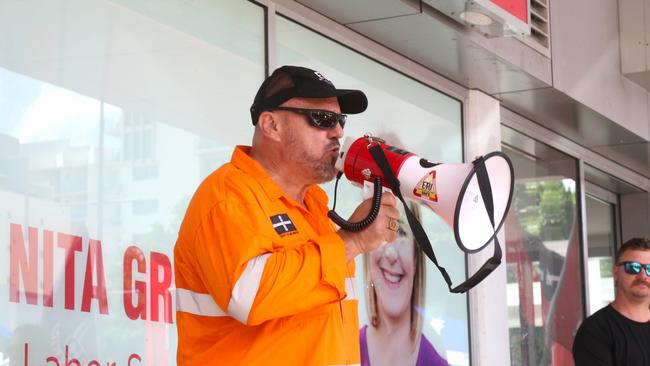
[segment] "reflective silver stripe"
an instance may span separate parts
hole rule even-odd
[[[270,252],[253,258],[248,261],[247,265],[242,274],[236,283],[233,289],[228,307],[228,314],[242,323],[247,324],[250,311],[254,300],[259,288],[260,282],[266,262],[270,256]]]
[[[176,310],[197,315],[214,317],[227,316],[215,302],[209,293],[198,293],[186,289],[178,288],[176,290]]]
[[[347,277],[345,280],[345,290],[347,294],[346,298],[343,300],[358,300],[356,289],[355,279],[351,277]]]
[[[248,318],[252,304],[256,295],[263,270],[270,254],[265,254],[254,258],[249,261],[246,268],[235,286],[229,305],[229,314],[225,313],[216,303],[210,294],[206,293],[199,293],[180,288],[176,288],[176,310],[197,315],[216,317],[231,316],[245,324]],[[347,295],[344,300],[358,300],[355,279],[349,277],[345,279],[345,287]],[[253,287],[246,288],[242,283],[255,280],[254,284],[249,282],[248,285]],[[234,296],[238,296],[239,302]]]

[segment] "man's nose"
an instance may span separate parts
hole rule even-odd
[[[343,137],[344,133],[344,131],[342,125],[339,123],[337,123],[336,126],[331,129],[330,130],[330,136],[333,137],[334,137],[339,139]]]

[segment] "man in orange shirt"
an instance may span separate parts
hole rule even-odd
[[[399,216],[393,195],[384,194],[378,217],[368,228],[356,233],[336,229],[327,216],[327,195],[317,184],[332,180],[336,174],[335,164],[346,118],[343,113],[361,113],[367,108],[367,98],[362,91],[338,89],[320,73],[303,67],[285,66],[278,69],[261,85],[250,110],[255,130],[251,147],[237,146],[230,161],[208,176],[198,188],[187,210],[174,251],[177,294],[178,365],[229,365],[234,364],[333,365],[360,363],[356,291],[353,285],[355,256],[396,239],[395,222]],[[370,210],[370,200],[359,205],[350,219],[357,222]]]

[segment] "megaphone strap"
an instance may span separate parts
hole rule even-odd
[[[496,234],[494,237],[494,251],[493,256],[484,263],[479,270],[458,286],[452,288],[452,281],[446,269],[439,264],[436,257],[431,244],[421,224],[409,208],[400,191],[400,184],[389,165],[385,155],[379,144],[371,144],[369,151],[380,169],[386,181],[396,197],[402,202],[411,229],[418,245],[438,269],[445,281],[451,293],[463,293],[474,287],[484,279],[495,269],[501,264],[502,252]],[[489,176],[485,167],[484,160],[482,157],[474,161],[474,169],[476,170],[478,183],[491,223],[494,229],[494,207],[492,197],[492,192],[489,180]]]
[[[472,162],[474,166],[476,174],[480,192],[488,214],[491,223],[493,228],[495,227],[494,214],[494,208],[493,195],[488,173],[485,164],[485,158],[482,156],[480,156]]]

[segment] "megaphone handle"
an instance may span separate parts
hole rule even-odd
[[[336,196],[335,194],[334,208],[328,211],[328,217],[344,230],[355,232],[362,230],[368,226],[376,219],[380,209],[382,192],[381,178],[375,176],[374,183],[374,191],[372,199],[372,207],[366,218],[358,222],[351,222],[343,218],[335,212],[336,200]],[[338,184],[339,174],[336,184]]]

